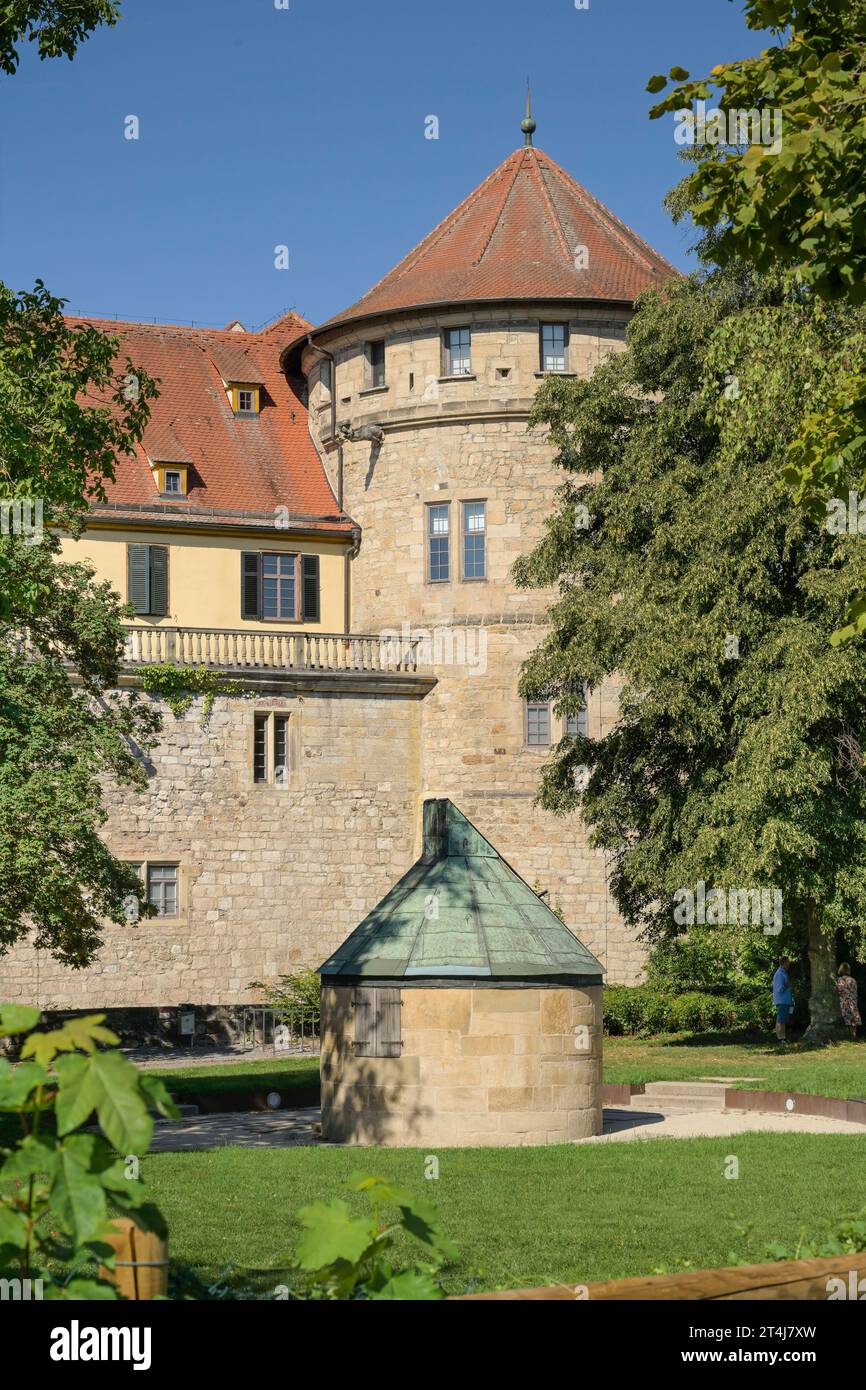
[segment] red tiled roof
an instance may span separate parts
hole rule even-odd
[[[134,512],[161,501],[149,462],[189,462],[189,500],[159,507],[165,525],[173,512],[194,514],[196,508],[206,508],[229,525],[229,517],[252,512],[263,517],[280,507],[310,523],[350,532],[353,524],[340,510],[308,430],[306,407],[279,367],[284,349],[305,336],[311,325],[292,312],[259,332],[242,334],[230,329],[204,329],[92,319],[69,319],[70,324],[87,323],[120,339],[117,362],[122,365],[127,356],[158,381],[160,395],[151,405],[151,418],[135,455],[118,459],[115,483],[106,485],[107,502],[114,508],[130,505]],[[246,368],[245,380],[262,383],[261,410],[257,418],[235,418],[220,375],[227,363]]]
[[[679,274],[675,269],[548,156],[535,147],[522,147],[510,155],[447,217],[391,271],[351,307],[320,326],[326,329],[346,321],[416,307],[488,300],[569,299],[631,303],[639,292]],[[587,249],[587,268],[576,269],[577,248]]]

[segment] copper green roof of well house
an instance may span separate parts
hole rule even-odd
[[[424,854],[319,969],[324,980],[399,981],[403,984],[498,982],[509,984],[541,984],[601,985],[602,965],[448,799],[435,799],[424,803]]]

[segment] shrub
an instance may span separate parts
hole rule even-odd
[[[320,1018],[320,981],[317,972],[309,969],[292,974],[282,975],[269,982],[253,981],[249,987],[261,990],[264,1004],[273,1009],[281,1021],[302,1020],[318,1029]]]
[[[769,1031],[774,1019],[771,991],[767,986],[760,993],[739,995],[733,992],[725,995],[692,990],[681,993],[659,991],[649,984],[636,986],[611,986],[604,990],[604,1028],[609,1035],[650,1035],[667,1032],[724,1032],[742,1029]]]

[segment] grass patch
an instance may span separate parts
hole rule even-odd
[[[716,1267],[737,1261],[761,1261],[770,1242],[795,1247],[801,1228],[811,1238],[824,1238],[866,1206],[866,1136],[749,1133],[721,1139],[645,1140],[616,1144],[513,1149],[439,1150],[440,1180],[424,1181],[424,1150],[258,1149],[225,1148],[203,1153],[151,1155],[144,1160],[142,1171],[169,1223],[172,1260],[209,1281],[228,1265],[261,1269],[280,1262],[293,1251],[299,1234],[294,1214],[304,1203],[344,1196],[361,1213],[364,1205],[341,1187],[352,1170],[387,1175],[434,1201],[461,1260],[445,1274],[444,1285],[452,1292],[646,1275],[660,1269]],[[740,1161],[740,1178],[725,1180],[725,1162],[733,1151]],[[264,1290],[284,1280],[272,1274],[257,1281]]]
[[[649,1081],[692,1080],[717,1076],[755,1078],[730,1083],[737,1088],[794,1091],[850,1099],[866,1098],[866,1041],[843,1042],[816,1049],[794,1044],[781,1048],[763,1038],[709,1034],[677,1034],[647,1038],[627,1037],[606,1037],[604,1041],[604,1080],[609,1083],[640,1083]]]
[[[157,1071],[153,1073],[165,1081],[171,1093],[179,1100],[193,1094],[216,1094],[223,1092],[262,1088],[284,1090],[315,1088],[319,1085],[319,1061],[317,1053],[306,1056],[232,1063],[183,1067]]]

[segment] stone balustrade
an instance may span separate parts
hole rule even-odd
[[[313,632],[242,630],[163,626],[155,627],[127,626],[126,663],[130,666],[169,664],[181,666],[206,666],[221,669],[295,672],[398,673],[418,673],[421,669],[419,658],[420,639],[362,634],[340,634]]]

